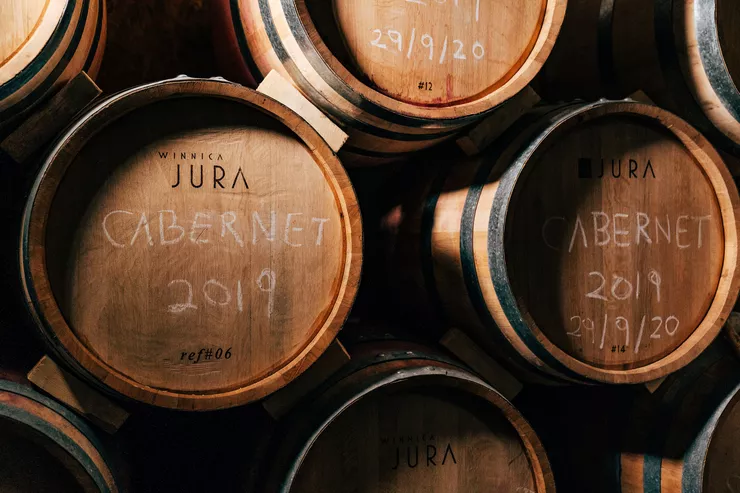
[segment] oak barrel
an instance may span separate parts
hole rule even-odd
[[[352,361],[311,395],[280,423],[272,451],[267,454],[269,466],[257,491],[271,493],[330,491],[334,493],[363,492],[407,493],[508,491],[526,493],[549,493],[555,490],[548,460],[534,431],[514,407],[493,388],[443,354],[421,345],[398,341],[359,343],[349,348]]]
[[[228,407],[260,399],[298,376],[325,350],[339,330],[354,299],[360,273],[362,240],[360,216],[353,189],[338,159],[322,139],[301,117],[271,98],[222,79],[193,79],[185,77],[135,87],[96,104],[62,135],[45,158],[24,211],[20,249],[21,273],[27,304],[42,334],[61,359],[92,383],[131,398],[163,407],[198,410]]]
[[[740,453],[740,365],[733,355],[722,355],[723,351],[713,351],[661,385],[656,394],[640,401],[635,405],[628,422],[620,462],[621,493],[730,493],[738,490],[740,479],[737,469]]]
[[[93,77],[99,70],[105,43],[106,31],[105,0],[5,0],[0,7],[0,109],[0,129],[5,127],[80,72],[85,71]]]
[[[566,0],[433,1],[424,0],[359,2],[336,0],[330,4],[312,1],[283,2],[266,0],[219,0],[214,8],[217,50],[220,54],[226,75],[250,84],[275,68],[349,133],[350,140],[343,150],[344,163],[371,164],[399,158],[449,138],[462,128],[523,89],[535,75],[548,55],[557,36],[566,9]]]
[[[569,3],[569,10],[561,34],[550,58],[542,71],[541,91],[551,99],[594,98],[598,96],[623,97],[639,89],[645,91],[656,103],[678,114],[699,128],[719,146],[740,156],[740,35],[736,25],[740,15],[740,3],[731,0],[578,0]]]
[[[466,328],[483,347],[523,371],[537,369],[541,375],[577,382],[633,383],[653,380],[684,366],[706,348],[719,332],[738,295],[737,248],[738,192],[721,158],[704,137],[679,118],[659,108],[634,101],[603,101],[535,110],[509,129],[496,143],[475,159],[451,158],[423,173],[416,188],[387,218],[388,227],[397,230],[391,260],[393,281],[430,319],[424,322]]]
[[[93,430],[69,410],[28,387],[22,380],[3,374],[0,378],[0,454],[0,491],[11,493],[38,493],[51,491],[63,493],[113,493],[120,491]]]

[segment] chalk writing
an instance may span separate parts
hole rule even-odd
[[[218,307],[228,307],[234,305],[237,312],[244,312],[243,292],[242,281],[237,279],[235,287],[236,297],[233,292],[225,283],[215,279],[209,279],[203,285],[201,293],[207,305]],[[180,289],[174,292],[183,292],[184,302],[169,304],[167,308],[168,313],[180,314],[190,310],[198,310],[198,305],[194,303],[194,291],[192,283],[185,279],[176,279],[169,282],[167,286],[174,290],[179,286],[183,286],[185,290]],[[265,267],[255,281],[258,290],[267,294],[267,317],[271,319],[274,306],[274,296],[277,284],[275,272]]]
[[[672,314],[667,317],[643,315],[639,323],[639,329],[634,344],[631,346],[633,335],[628,318],[621,316],[610,316],[605,313],[600,330],[596,325],[593,319],[584,316],[574,315],[569,319],[574,322],[575,330],[565,333],[570,337],[582,339],[588,339],[589,334],[592,345],[598,345],[600,349],[604,350],[607,332],[613,331],[615,335],[620,332],[624,334],[624,344],[620,346],[612,346],[612,352],[626,352],[626,349],[632,347],[634,354],[638,354],[644,338],[660,339],[665,335],[672,338],[677,334],[680,323],[679,319]]]

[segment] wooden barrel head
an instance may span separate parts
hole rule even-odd
[[[57,491],[61,493],[73,493],[86,490],[79,484],[74,475],[61,464],[57,456],[66,454],[55,444],[51,443],[42,435],[29,428],[19,428],[17,423],[4,419],[0,419],[0,441],[3,445],[0,449],[0,490],[4,493],[39,493],[47,491]]]
[[[401,384],[371,393],[349,407],[322,431],[302,462],[290,491],[297,493],[320,491],[345,492],[406,492],[410,493],[464,491],[506,491],[530,493],[537,489],[524,444],[514,428],[499,410],[475,397],[442,387],[409,386]]]
[[[126,111],[124,116],[108,118],[101,110],[102,125],[90,118],[66,143],[65,149],[51,157],[29,216],[33,238],[46,222],[45,257],[31,263],[30,272],[38,283],[43,263],[49,274],[50,294],[69,328],[69,339],[62,343],[81,352],[73,357],[87,363],[85,368],[100,376],[98,365],[121,378],[113,388],[141,400],[177,407],[220,407],[267,394],[300,373],[309,355],[322,352],[339,329],[354,295],[360,237],[354,194],[335,156],[313,131],[300,130],[299,136],[288,128],[306,124],[293,113],[262,95],[225,82],[171,82],[142,88],[109,112]],[[54,304],[42,303],[46,318],[57,321]],[[68,332],[64,324],[51,324],[54,331]],[[178,396],[170,401],[158,394]]]
[[[740,394],[735,394],[722,414],[712,435],[706,457],[704,475],[704,492],[709,493],[725,493],[729,491],[740,491],[740,473],[738,473],[737,466],[740,461]]]
[[[547,0],[522,2],[515,0],[376,0],[369,2],[355,2],[348,0],[334,0],[334,7],[339,30],[343,34],[347,48],[358,70],[382,93],[408,103],[439,106],[462,101],[490,92],[506,84],[528,58],[541,31],[547,5]]]
[[[598,370],[628,370],[644,367],[669,355],[676,356],[678,348],[695,333],[720,323],[708,314],[711,305],[725,306],[729,297],[726,285],[719,285],[726,265],[726,241],[734,241],[734,228],[725,239],[726,227],[735,227],[732,203],[717,198],[727,193],[720,170],[723,165],[715,153],[714,160],[688,146],[656,120],[637,114],[600,114],[556,130],[539,147],[518,179],[508,209],[505,240],[508,276],[525,321],[566,354]]]
[[[717,27],[722,55],[728,70],[736,86],[740,86],[740,32],[736,27],[740,21],[740,3],[730,0],[716,0],[716,17]]]
[[[42,49],[49,39],[61,17],[67,1],[53,2],[49,0],[4,0],[0,5],[0,25],[2,32],[0,39],[0,86],[8,81],[25,67]],[[17,56],[22,52],[23,56]]]

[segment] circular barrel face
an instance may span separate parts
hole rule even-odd
[[[401,386],[402,389],[376,391],[364,397],[342,413],[321,433],[302,462],[290,491],[296,493],[307,493],[317,491],[375,493],[421,493],[505,491],[531,493],[535,491],[534,478],[525,448],[516,431],[499,410],[468,395],[440,387],[432,388]]]
[[[107,124],[72,155],[61,153],[52,163],[31,211],[31,230],[43,221],[43,195],[54,193],[46,222],[45,257],[52,295],[75,338],[105,366],[135,384],[178,394],[218,394],[240,389],[272,377],[341,324],[341,304],[347,295],[348,251],[355,249],[349,237],[346,204],[354,200],[350,187],[342,189],[328,168],[307,145],[272,115],[238,101],[193,95],[150,102]],[[53,319],[54,310],[40,301],[45,317]],[[66,167],[57,189],[53,189],[57,174]]]
[[[709,446],[705,463],[704,478],[704,492],[709,493],[724,493],[736,491],[740,491],[740,473],[737,466],[740,462],[740,417],[740,394],[736,394],[723,413],[715,429]]]
[[[537,326],[544,336],[573,358],[599,368],[621,370],[642,367],[668,355],[683,343],[704,319],[716,294],[724,259],[724,229],[718,201],[707,175],[680,141],[656,121],[639,116],[609,115],[575,125],[551,135],[527,164],[513,191],[506,224],[505,243],[509,281],[526,323]]]
[[[0,419],[0,478],[0,490],[4,493],[39,493],[49,491],[64,493],[73,493],[81,491],[91,491],[83,488],[72,473],[67,469],[57,456],[63,456],[66,452],[46,438],[29,427],[10,420]],[[83,466],[79,466],[78,473],[84,474]]]
[[[466,100],[491,91],[505,84],[518,70],[530,54],[540,34],[547,4],[546,0],[525,1],[509,0],[372,0],[364,3],[348,0],[333,0],[338,27],[343,36],[350,55],[359,71],[381,92],[393,98],[410,103],[426,105],[442,105]]]
[[[734,82],[736,87],[740,87],[740,32],[737,28],[738,23],[740,23],[740,5],[737,1],[729,0],[716,0],[716,20],[723,59]]]
[[[38,27],[47,6],[51,0],[1,0],[0,5],[0,28],[2,28],[2,35],[0,35],[0,68],[14,55],[20,51]]]

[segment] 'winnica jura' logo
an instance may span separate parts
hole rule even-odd
[[[204,187],[219,190],[248,190],[249,186],[241,166],[235,171],[230,172],[222,165],[224,160],[222,154],[218,153],[192,152],[180,152],[158,151],[159,158],[173,161],[177,165],[174,169],[171,188],[187,187],[198,189]],[[194,161],[199,161],[199,163],[192,163]],[[188,164],[188,160],[193,164]]]
[[[451,443],[447,441],[438,441],[436,435],[427,433],[418,435],[386,436],[380,438],[381,446],[383,450],[391,449],[392,453],[391,471],[401,468],[407,468],[449,466],[457,465],[457,459]]]
[[[582,179],[622,178],[633,179],[645,179],[656,178],[655,170],[650,160],[644,161],[639,161],[635,159],[601,159],[596,163],[590,158],[580,158],[578,161],[578,177]]]

